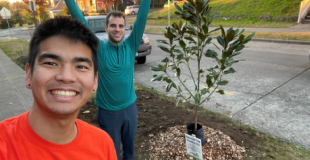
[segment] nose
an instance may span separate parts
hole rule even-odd
[[[65,83],[74,83],[76,80],[76,76],[74,72],[74,68],[73,68],[68,65],[69,66],[64,66],[60,68],[58,74],[56,76],[56,80],[59,81],[63,81]]]

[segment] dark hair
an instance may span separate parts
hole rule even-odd
[[[108,26],[109,19],[111,16],[115,17],[119,17],[124,19],[125,23],[126,23],[125,17],[123,13],[119,11],[113,11],[109,13],[108,14],[106,17],[106,21],[105,25]]]
[[[89,29],[77,19],[73,19],[69,17],[63,17],[65,16],[62,17],[57,17],[54,19],[50,19],[44,22],[38,26],[35,30],[33,34],[33,36],[30,42],[28,61],[27,61],[30,66],[31,72],[33,72],[34,62],[35,64],[35,59],[37,55],[40,50],[40,46],[41,42],[51,37],[56,36],[63,36],[75,42],[80,41],[85,44],[91,49],[92,53],[92,59],[95,73],[98,71],[97,53],[99,43],[97,37],[92,33],[90,29]]]

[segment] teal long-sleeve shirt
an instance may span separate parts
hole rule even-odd
[[[117,46],[108,41],[104,42],[100,40],[100,44],[98,50],[98,72],[99,76],[98,81],[98,88],[96,96],[95,104],[100,107],[107,110],[114,111],[120,110],[125,108],[129,106],[136,101],[136,97],[133,80],[134,78],[134,70],[135,58],[136,52],[141,42],[146,23],[149,10],[150,6],[150,0],[142,0],[139,9],[131,34],[125,39]],[[90,26],[79,9],[75,1],[73,0],[65,0],[67,6],[72,18],[77,18],[90,28]]]

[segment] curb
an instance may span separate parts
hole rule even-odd
[[[258,41],[265,42],[280,43],[298,44],[306,45],[310,45],[310,41],[305,41],[293,40],[289,40],[273,39],[268,39],[256,38],[252,38],[251,41]],[[163,35],[163,33],[149,32],[145,32],[145,34]],[[210,36],[215,39],[217,37],[215,36]]]

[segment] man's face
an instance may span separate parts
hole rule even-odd
[[[75,42],[65,37],[59,36],[53,36],[41,42],[39,51],[36,57],[32,74],[28,63],[26,66],[26,84],[27,88],[31,89],[34,97],[34,108],[40,109],[51,113],[64,115],[62,114],[78,113],[79,109],[87,102],[91,95],[97,87],[98,74],[94,75],[94,65],[92,59],[91,49],[85,44],[79,41]]]
[[[121,17],[117,17],[111,16],[108,21],[108,25],[105,26],[105,28],[108,34],[109,40],[112,43],[116,45],[120,44],[122,41],[124,37],[125,33],[125,20]]]

